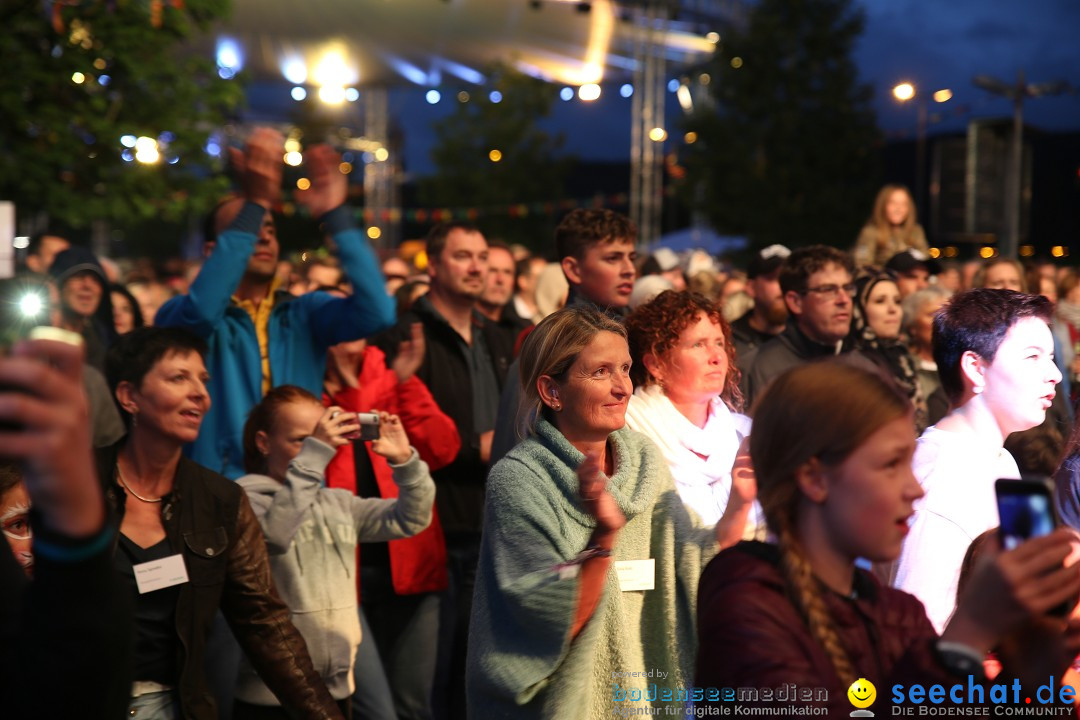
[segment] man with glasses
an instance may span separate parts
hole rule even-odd
[[[784,261],[780,268],[779,283],[791,320],[780,334],[760,347],[749,371],[744,387],[748,407],[776,376],[789,369],[820,358],[837,355],[841,352],[842,344],[850,329],[855,289],[853,282],[853,262],[849,254],[829,246],[815,245],[794,250]]]

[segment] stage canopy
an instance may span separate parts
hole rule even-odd
[[[404,83],[434,87],[444,84],[484,84],[484,70],[497,60],[549,81],[575,86],[629,78],[635,67],[636,49],[646,42],[675,67],[697,62],[711,54],[719,37],[719,18],[730,20],[742,5],[728,0],[696,0],[679,4],[594,0],[585,3],[560,0],[259,0],[234,0],[231,18],[214,33],[218,63],[228,72],[242,69],[256,82],[278,81],[313,87],[391,86]]]

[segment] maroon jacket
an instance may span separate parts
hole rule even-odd
[[[453,462],[460,448],[460,438],[454,421],[439,409],[427,387],[415,375],[404,383],[399,383],[396,374],[387,367],[384,352],[369,344],[365,349],[358,379],[359,388],[344,388],[331,398],[324,397],[324,403],[337,405],[349,411],[366,412],[376,409],[399,415],[411,444],[433,472]],[[446,554],[444,537],[437,513],[433,510],[432,522],[427,528],[413,537],[388,542],[394,592],[401,595],[443,590],[447,585]],[[356,491],[354,443],[340,448],[325,472],[327,487]],[[392,478],[392,472],[386,460],[372,451],[369,442],[364,444],[369,455],[381,496],[386,499],[398,497],[398,489]]]
[[[828,717],[846,717],[854,708],[823,647],[816,640],[790,600],[779,567],[778,547],[758,542],[744,542],[718,554],[702,573],[698,596],[699,645],[695,686],[702,688],[783,688],[793,683],[800,689],[827,689]],[[881,586],[871,574],[857,569],[852,599],[824,589],[825,602],[856,673],[874,683],[878,697],[870,709],[879,717],[890,716],[893,684],[899,683],[908,688],[913,684],[953,686],[968,680],[949,673],[939,661],[935,646],[937,637],[920,601],[905,592]]]

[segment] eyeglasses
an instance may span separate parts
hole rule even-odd
[[[801,294],[815,293],[821,295],[828,300],[835,299],[839,292],[843,291],[848,297],[854,298],[858,289],[854,283],[849,283],[844,285],[830,284],[822,285],[805,289]]]

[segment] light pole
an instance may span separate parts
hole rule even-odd
[[[895,85],[892,91],[895,98],[902,103],[916,99],[917,117],[916,178],[914,194],[916,204],[924,202],[926,142],[928,119],[928,103],[926,94],[919,95],[913,83],[906,82]],[[935,92],[931,95],[935,102],[943,103],[952,98],[952,92],[946,88]]]
[[[977,76],[972,80],[975,86],[1012,100],[1014,108],[1013,119],[1013,132],[1007,171],[1007,182],[1005,204],[1005,236],[1000,250],[1002,256],[1015,259],[1018,254],[1022,159],[1023,102],[1025,97],[1038,97],[1063,94],[1072,90],[1072,86],[1063,81],[1032,84],[1025,83],[1024,70],[1019,70],[1016,84],[1011,86],[1003,81],[984,75]]]

